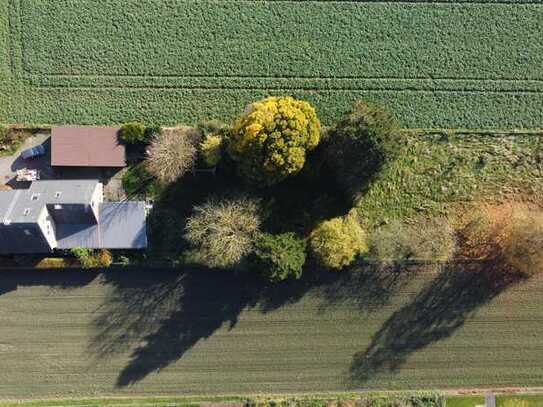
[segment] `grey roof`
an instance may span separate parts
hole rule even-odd
[[[0,191],[0,223],[4,223],[4,220],[8,219],[15,206],[19,195],[24,191],[17,191],[12,190],[8,191]]]
[[[38,226],[36,223],[24,224],[20,223],[16,226],[6,226],[0,223],[0,254],[44,253],[50,252],[50,247],[43,238]]]
[[[97,180],[47,180],[43,181],[36,181],[32,183],[29,192],[33,194],[39,193],[42,202],[53,203],[67,203],[74,204],[83,203],[85,204],[90,202],[93,193],[99,181]],[[60,192],[60,197],[56,198],[55,193]]]
[[[0,221],[8,220],[12,223],[19,223],[36,222],[46,204],[80,204],[88,204],[99,180],[48,180],[46,181],[36,181],[32,183],[29,189],[22,190],[0,191]],[[60,196],[56,197],[58,191]]]
[[[69,249],[77,247],[96,248],[123,249],[138,249],[147,247],[146,227],[145,216],[145,202],[109,202],[100,205],[100,212],[99,223],[96,225],[87,225],[61,224],[56,227],[58,246],[59,249]]]

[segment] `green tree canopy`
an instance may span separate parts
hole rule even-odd
[[[320,124],[314,108],[307,102],[288,97],[269,97],[250,105],[248,110],[234,123],[230,136],[229,152],[233,159],[239,163],[240,172],[249,180],[256,183],[274,184],[298,172],[303,168],[306,157],[306,152],[312,150],[318,145],[320,137]]]
[[[335,168],[339,184],[355,198],[363,190],[368,181],[372,179],[386,162],[396,157],[401,143],[399,131],[400,125],[393,115],[380,106],[365,102],[356,101],[352,108],[336,126],[330,131],[329,140],[331,148],[330,161],[331,167]]]
[[[144,143],[147,141],[146,132],[146,128],[144,124],[137,122],[130,122],[122,125],[120,132],[120,136],[121,140],[128,144]]]
[[[305,248],[305,242],[293,233],[286,233],[277,235],[262,234],[256,242],[253,260],[254,267],[268,279],[271,281],[281,281],[290,278],[299,279],[302,274],[302,269],[306,259]]]

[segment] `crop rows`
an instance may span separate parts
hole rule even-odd
[[[169,1],[147,0],[108,1],[77,0],[66,3],[49,0],[10,0],[9,5],[9,56],[15,89],[10,96],[11,102],[6,121],[106,123],[138,118],[153,122],[195,121],[207,117],[230,118],[251,100],[269,94],[292,94],[315,102],[324,121],[333,121],[354,99],[365,98],[386,103],[398,114],[407,127],[541,127],[543,116],[540,108],[543,97],[543,44],[540,39],[543,4],[539,2],[441,2],[215,1]]]
[[[490,301],[475,283],[466,288],[466,281],[453,278],[447,286],[435,282],[443,277],[430,274],[406,274],[400,281],[391,276],[387,290],[380,289],[379,280],[364,275],[344,275],[322,285],[292,284],[263,291],[242,288],[239,280],[227,273],[210,273],[200,270],[185,274],[145,270],[127,270],[98,276],[89,272],[4,273],[0,284],[0,398],[25,398],[125,394],[226,394],[331,391],[354,389],[408,389],[454,387],[540,385],[543,378],[542,280],[511,287]],[[374,365],[364,366],[365,361],[372,361]],[[358,356],[369,350],[367,358]]]

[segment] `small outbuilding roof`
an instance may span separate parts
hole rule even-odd
[[[51,166],[103,167],[126,167],[125,146],[119,143],[118,138],[118,134],[119,128],[113,127],[78,127],[64,126],[52,128],[51,145]]]

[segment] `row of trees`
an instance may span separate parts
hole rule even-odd
[[[229,127],[215,123],[198,129],[185,126],[156,130],[133,123],[124,126],[120,137],[127,143],[146,143],[146,161],[128,174],[152,178],[160,185],[172,184],[196,167],[213,167],[225,162],[236,167],[239,175],[251,186],[247,195],[224,198],[215,197],[200,205],[195,206],[192,215],[187,219],[184,236],[192,248],[192,259],[213,268],[246,268],[260,272],[273,281],[299,277],[308,258],[321,267],[338,271],[351,264],[362,254],[388,263],[409,259],[448,262],[459,249],[458,235],[445,218],[428,219],[423,217],[412,219],[408,222],[392,221],[367,234],[355,208],[343,216],[320,221],[309,231],[292,230],[286,233],[269,234],[264,226],[269,217],[262,200],[254,197],[253,191],[271,187],[300,173],[312,151],[318,150],[318,156],[326,165],[317,167],[333,173],[337,184],[354,203],[381,168],[398,156],[402,143],[399,122],[382,107],[358,101],[335,127],[323,130],[314,109],[309,103],[288,97],[270,97],[254,103]],[[543,252],[543,230],[535,230],[532,223],[521,228],[524,232],[531,231],[530,239],[522,238],[518,229],[510,229],[516,243],[503,246],[502,251],[512,265],[522,270],[526,264],[543,263],[535,254]],[[534,250],[524,250],[522,245],[529,240]]]

